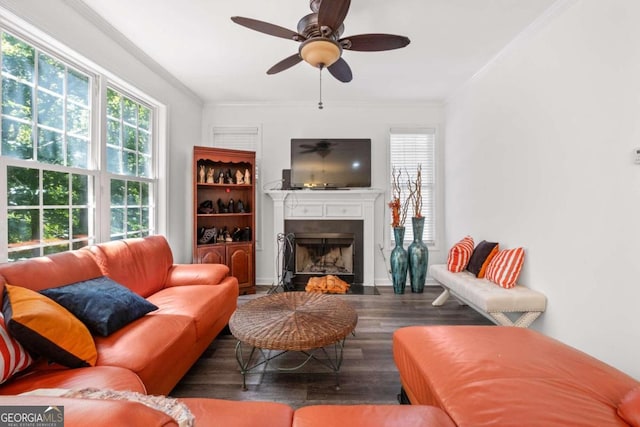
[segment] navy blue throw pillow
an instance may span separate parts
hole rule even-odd
[[[93,334],[107,336],[135,320],[159,308],[133,292],[129,289],[107,277],[103,276],[98,278],[44,290],[40,293],[52,299],[72,313],[81,321],[82,321]]]

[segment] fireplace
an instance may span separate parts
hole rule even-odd
[[[294,239],[294,254],[295,276],[308,276],[325,275],[329,274],[338,276],[349,283],[353,283],[354,275],[354,271],[353,267],[354,263],[354,235],[351,233],[296,233]]]
[[[374,287],[374,269],[376,244],[375,239],[376,232],[374,227],[376,215],[382,213],[375,210],[375,201],[384,191],[373,188],[354,188],[347,190],[321,191],[301,190],[268,190],[264,192],[273,200],[273,225],[274,235],[289,233],[314,233],[319,232],[354,233],[354,282],[357,286]],[[323,223],[332,227],[327,230],[320,230],[315,227]],[[278,253],[280,242],[274,238],[274,253]],[[273,282],[277,283],[280,273],[274,270]],[[346,228],[333,229],[335,223],[344,224]],[[293,267],[287,269],[293,275]],[[305,225],[298,226],[298,221]]]
[[[329,275],[334,275],[351,284],[362,284],[363,278],[363,262],[362,251],[363,225],[361,220],[336,221],[332,220],[285,220],[285,233],[293,236],[292,244],[288,251],[285,251],[286,265],[290,266],[293,285],[297,288],[303,287],[311,277]]]

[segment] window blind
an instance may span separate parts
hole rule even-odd
[[[436,227],[435,202],[436,177],[435,170],[436,155],[435,151],[436,133],[434,128],[391,128],[390,133],[390,171],[394,169],[402,171],[399,184],[402,190],[401,203],[404,204],[409,196],[408,179],[415,180],[418,168],[421,167],[422,185],[421,189],[422,199],[422,207],[421,214],[425,219],[423,235],[423,241],[428,244],[434,244]],[[411,217],[415,216],[413,210],[413,204],[410,203],[405,224],[405,241],[413,241],[413,233],[411,225]],[[392,176],[389,181],[391,186]]]

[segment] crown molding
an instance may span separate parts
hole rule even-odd
[[[108,37],[114,41],[143,64],[164,80],[176,88],[195,102],[200,105],[204,105],[203,99],[167,70],[136,45],[96,12],[80,0],[61,0]]]
[[[558,0],[550,6],[536,19],[523,30],[502,49],[495,55],[469,79],[444,100],[444,105],[448,104],[456,98],[463,90],[486,74],[502,59],[518,49],[550,24],[554,20],[576,4],[582,0]]]
[[[324,103],[324,110],[328,110],[332,108],[425,108],[444,107],[445,103],[441,100],[407,101],[392,101],[388,102],[379,100],[375,101],[340,101]],[[309,101],[289,101],[275,102],[269,101],[251,101],[239,102],[227,101],[205,102],[204,108],[229,107],[245,107],[249,108],[254,107],[294,108],[309,109],[318,109],[316,101],[311,100]]]

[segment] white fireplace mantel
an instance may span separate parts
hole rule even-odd
[[[374,285],[374,260],[375,244],[374,240],[375,206],[375,200],[384,191],[376,188],[335,190],[270,190],[265,192],[273,199],[273,209],[274,235],[284,233],[285,220],[293,219],[308,220],[363,220],[363,285],[368,286]],[[278,241],[274,239],[275,253],[278,253]]]

